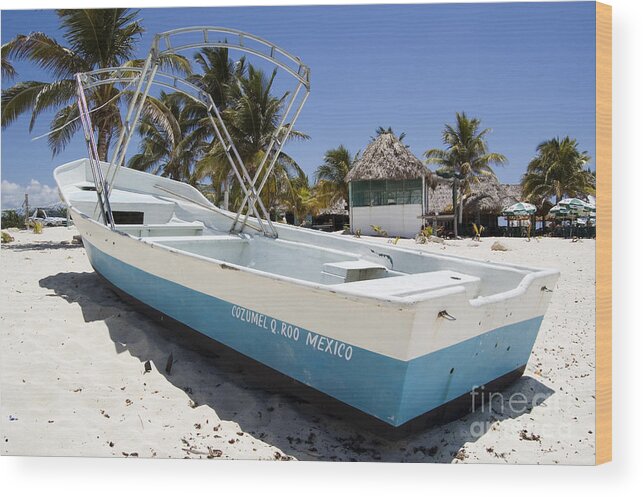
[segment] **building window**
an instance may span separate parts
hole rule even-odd
[[[377,180],[351,181],[351,203],[353,207],[393,205],[422,204],[422,178],[408,180]]]

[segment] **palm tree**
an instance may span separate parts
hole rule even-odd
[[[471,184],[478,181],[482,177],[495,177],[492,167],[493,164],[503,164],[508,161],[504,155],[488,151],[486,136],[491,130],[487,128],[480,131],[480,120],[476,118],[468,118],[464,112],[456,114],[456,126],[446,124],[442,134],[442,139],[447,149],[428,149],[424,155],[428,163],[436,164],[440,167],[436,171],[436,175],[452,179],[452,197],[454,217],[454,235],[458,237],[458,224],[461,220],[462,213],[460,204],[463,194],[471,189]]]
[[[144,30],[137,18],[138,11],[126,9],[60,9],[56,10],[67,46],[63,45],[44,33],[38,32],[17,36],[3,47],[3,68],[6,59],[29,60],[52,76],[52,82],[30,81],[20,82],[2,92],[2,108],[1,123],[4,128],[23,114],[31,111],[30,132],[38,116],[45,110],[57,110],[50,125],[49,144],[54,155],[63,150],[80,127],[76,97],[76,85],[74,74],[81,72],[87,72],[101,68],[124,65],[142,66],[143,60],[130,60],[134,53],[136,43],[141,37]],[[92,115],[92,120],[97,132],[97,146],[100,158],[106,161],[112,137],[122,126],[119,104],[128,92],[120,92],[115,85],[106,85],[97,88],[88,95],[88,102],[91,108],[97,109]],[[190,71],[189,63],[183,56],[167,55],[161,59],[161,66],[185,73]],[[157,112],[150,98],[145,112]]]
[[[299,224],[305,219],[307,215],[316,215],[324,206],[320,196],[316,194],[316,188],[310,185],[308,177],[305,175],[291,180],[293,194],[290,198],[286,200],[286,204],[293,212],[295,220],[295,224]]]
[[[358,154],[352,155],[344,145],[340,145],[339,147],[326,151],[323,164],[318,167],[315,172],[316,191],[323,201],[326,207],[330,207],[342,199],[348,201],[349,192],[346,177],[349,171],[353,166],[358,157]]]
[[[591,158],[586,151],[579,151],[577,141],[567,136],[562,139],[554,138],[540,143],[537,148],[537,155],[528,163],[527,172],[522,176],[521,184],[525,198],[535,203],[540,203],[553,197],[556,204],[565,197],[577,197],[595,193],[596,180],[595,174],[585,167]]]
[[[149,115],[142,118],[138,131],[142,139],[139,146],[139,153],[135,154],[128,162],[128,167],[139,170],[148,171],[180,181],[186,181],[195,185],[195,179],[193,173],[193,167],[198,157],[203,151],[203,144],[200,140],[201,129],[201,119],[193,114],[190,99],[179,93],[166,94],[162,92],[155,106],[163,111],[163,123]]]
[[[189,81],[210,94],[215,104],[220,111],[224,111],[232,105],[232,89],[238,80],[246,75],[247,71],[247,65],[244,56],[237,61],[235,61],[229,57],[229,50],[224,47],[219,48],[203,48],[193,57],[196,64],[202,72],[193,74],[188,77]]]
[[[225,121],[229,116],[228,110],[234,103],[232,96],[232,89],[239,79],[246,75],[247,68],[244,56],[236,62],[229,57],[229,50],[223,47],[219,48],[202,48],[194,57],[194,62],[201,71],[190,75],[187,80],[209,94]],[[217,140],[208,117],[208,111],[201,105],[188,101],[185,110],[191,112],[196,119],[200,119],[200,125],[193,131],[193,139],[195,144],[203,145],[209,143],[211,147],[216,145]],[[229,178],[227,176],[218,182],[226,190]],[[220,166],[225,169],[227,162],[226,158],[221,156],[222,162]]]
[[[237,84],[237,80],[247,75],[247,66],[243,57],[236,62],[230,58],[228,48],[203,48],[194,57],[195,64],[201,71],[188,76],[189,81],[210,95],[225,121],[229,119],[230,115],[229,108],[235,104],[232,96],[233,86]],[[210,152],[200,157],[194,178],[201,180],[207,176],[211,179],[215,198],[221,197],[223,192],[228,190],[233,179],[233,175],[225,154],[220,145],[209,120],[206,109],[199,105],[188,103],[186,109],[191,108],[194,116],[200,119],[200,124],[193,132],[194,143],[204,147]]]
[[[273,134],[276,130],[282,116],[283,107],[288,93],[276,98],[271,92],[276,74],[274,70],[269,78],[263,71],[252,66],[238,63],[233,77],[227,85],[224,94],[225,104],[222,115],[233,142],[251,177],[253,176],[267,153]],[[268,179],[261,196],[265,204],[275,209],[280,199],[293,195],[291,180],[305,175],[294,159],[282,151],[279,155],[271,175]],[[222,144],[213,136],[208,152],[197,163],[196,174],[199,179],[210,177],[216,191],[221,192],[221,188],[231,183],[232,172]],[[240,186],[237,182],[232,182],[231,194],[232,208],[239,208],[242,198]],[[291,130],[289,139],[308,139],[308,136],[296,130]]]

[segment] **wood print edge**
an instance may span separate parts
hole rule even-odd
[[[596,2],[596,163],[597,185],[597,230],[596,253],[596,464],[601,464],[612,460],[612,274],[612,247],[611,236],[612,214],[611,210],[612,182],[611,177],[612,169],[612,6]]]

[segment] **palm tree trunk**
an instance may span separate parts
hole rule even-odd
[[[458,218],[459,212],[458,195],[458,190],[459,188],[458,179],[454,177],[453,184],[452,193],[452,197],[454,220],[454,237],[457,238],[458,236]]]
[[[98,132],[98,137],[97,148],[99,159],[102,161],[107,161],[107,158],[110,140],[109,131],[106,129],[99,127]]]
[[[229,210],[230,185],[229,182],[227,176],[223,184],[223,207],[225,210]]]

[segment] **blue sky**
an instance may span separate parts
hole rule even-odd
[[[509,164],[495,171],[503,182],[518,182],[539,142],[557,136],[572,135],[593,158],[595,154],[595,4],[591,2],[561,3],[509,3],[291,7],[142,9],[139,14],[146,31],[138,46],[138,56],[145,56],[154,33],[172,28],[195,25],[216,25],[236,28],[265,38],[297,55],[311,67],[311,94],[296,127],[312,136],[310,141],[289,144],[286,149],[311,177],[326,151],[343,143],[353,152],[363,150],[379,125],[406,133],[405,141],[419,158],[426,149],[441,146],[441,131],[445,123],[454,121],[456,110],[480,118],[483,126],[493,128],[489,138],[490,149],[508,156]],[[47,132],[52,114],[42,114],[30,135],[28,131],[28,115],[2,130],[2,207],[13,207],[28,188],[32,195],[54,196],[52,172],[57,165],[86,155],[80,134],[61,155],[52,158],[45,139],[32,142],[32,138]],[[64,44],[54,11],[2,11],[2,43],[19,33],[43,30]],[[51,80],[47,74],[22,61],[15,64],[19,74],[17,80]],[[3,89],[13,83],[3,79]]]

